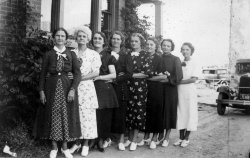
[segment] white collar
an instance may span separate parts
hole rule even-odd
[[[116,59],[117,61],[119,57],[119,54],[117,52],[113,51],[111,51],[111,55],[115,57]]]
[[[54,48],[53,48],[56,52],[61,53],[63,53],[66,49],[65,45],[62,49],[63,50],[59,50],[58,47],[54,46]]]

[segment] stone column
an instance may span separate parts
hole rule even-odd
[[[52,32],[61,25],[59,25],[60,17],[60,13],[61,5],[60,7],[61,1],[62,0],[52,0],[51,15],[51,32]]]
[[[155,36],[159,36],[162,35],[162,30],[163,26],[162,21],[163,23],[162,16],[163,18],[162,13],[163,13],[162,10],[162,2],[160,1],[156,1],[155,3],[154,1],[155,7]]]
[[[91,30],[94,31],[92,32],[101,31],[101,14],[102,4],[102,0],[92,0],[91,5]]]

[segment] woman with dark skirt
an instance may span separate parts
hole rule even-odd
[[[112,133],[114,133],[119,134],[118,147],[119,150],[123,151],[125,150],[124,141],[124,135],[126,128],[126,114],[128,98],[128,91],[127,82],[132,76],[133,70],[133,66],[132,59],[130,55],[127,55],[126,49],[124,47],[125,41],[125,37],[120,31],[116,31],[111,35],[110,40],[110,50],[111,55],[115,57],[117,61],[116,61],[115,65],[116,71],[116,78],[113,82],[114,89],[115,89],[119,104],[119,108],[114,108],[112,122],[112,130],[111,128]],[[107,146],[111,144],[111,139],[107,140],[109,141],[105,141],[104,145],[106,145]]]
[[[161,48],[163,52],[162,59],[162,71],[165,75],[165,76],[164,80],[160,81],[163,83],[163,105],[164,103],[163,110],[163,128],[166,130],[165,137],[163,133],[159,136],[163,147],[167,147],[169,143],[169,137],[171,130],[176,128],[177,118],[177,111],[178,95],[177,86],[181,81],[183,77],[181,62],[179,58],[171,54],[171,53],[174,49],[174,44],[172,40],[170,39],[164,39],[161,43]]]
[[[151,37],[147,40],[146,44],[147,52],[149,53],[151,61],[150,66],[152,70],[150,76],[150,77],[147,82],[148,84],[148,93],[147,98],[148,96],[146,111],[146,127],[145,131],[146,131],[144,138],[139,145],[144,145],[145,143],[148,144],[150,149],[155,149],[157,144],[157,138],[158,134],[163,132],[164,131],[163,127],[163,123],[162,119],[163,117],[162,113],[163,109],[163,83],[158,81],[162,80],[163,73],[162,75],[161,70],[161,57],[157,51],[159,46],[158,42],[156,38]],[[154,133],[152,139],[150,139],[150,133]]]
[[[95,85],[98,101],[99,106],[97,110],[96,109],[97,121],[97,129],[98,133],[97,146],[99,151],[104,152],[103,141],[107,139],[110,136],[112,119],[113,113],[113,108],[118,108],[119,105],[118,102],[116,94],[112,84],[112,80],[116,78],[116,74],[115,65],[116,61],[115,57],[111,56],[110,52],[106,50],[104,50],[104,46],[108,45],[107,44],[106,38],[104,33],[100,32],[98,32],[93,35],[92,39],[92,43],[94,47],[95,51],[97,51],[101,57],[102,64],[100,68],[100,72],[98,76],[94,79],[95,81]]]
[[[61,27],[53,32],[52,36],[55,41],[55,45],[53,49],[45,54],[43,58],[42,70],[41,71],[39,84],[40,98],[41,101],[44,106],[40,106],[37,116],[36,122],[35,133],[37,138],[44,139],[48,139],[52,141],[52,149],[50,153],[50,158],[56,158],[58,150],[58,146],[57,142],[62,142],[62,146],[61,150],[66,158],[73,158],[67,146],[67,142],[72,141],[80,137],[81,135],[79,116],[79,110],[77,94],[77,87],[79,83],[81,78],[81,74],[80,69],[77,58],[75,53],[66,49],[65,44],[68,37],[68,34],[66,30]],[[73,79],[71,78],[73,73]]]
[[[129,99],[126,117],[126,125],[128,129],[129,133],[129,138],[130,139],[125,142],[125,147],[130,145],[130,151],[132,151],[136,150],[137,146],[137,139],[139,132],[140,131],[145,132],[146,113],[147,91],[147,82],[146,77],[147,79],[149,72],[150,74],[149,61],[149,56],[146,51],[142,50],[142,46],[143,46],[145,42],[144,38],[141,34],[137,33],[133,33],[130,38],[130,42],[132,50],[133,51],[128,53],[132,57],[133,65],[133,74],[132,78],[128,81],[129,93]]]

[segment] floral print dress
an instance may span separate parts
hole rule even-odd
[[[81,139],[92,139],[97,138],[97,127],[96,114],[96,110],[98,107],[98,102],[95,88],[93,80],[83,80],[85,81],[81,81],[78,87],[79,110],[80,119],[81,131]],[[91,73],[99,72],[99,69],[101,65],[101,60],[99,54],[93,50],[91,50],[87,48],[83,53],[79,53],[77,49],[74,50],[76,53],[81,63],[82,63],[80,68],[82,75],[83,76],[87,75]]]
[[[148,92],[147,87],[147,82],[146,78],[141,79],[137,78],[133,78],[128,81],[129,93],[129,100],[127,109],[126,120],[126,125],[129,130],[136,129],[143,131],[145,130],[146,114],[147,93]],[[145,51],[142,51],[138,54],[133,52],[129,54],[132,56],[133,66],[133,73],[139,73],[150,74],[151,70],[150,69],[150,62],[152,62],[152,60],[149,56]]]

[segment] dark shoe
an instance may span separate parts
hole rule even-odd
[[[101,152],[105,152],[105,150],[102,143],[100,142],[98,142],[97,145],[97,149]]]

